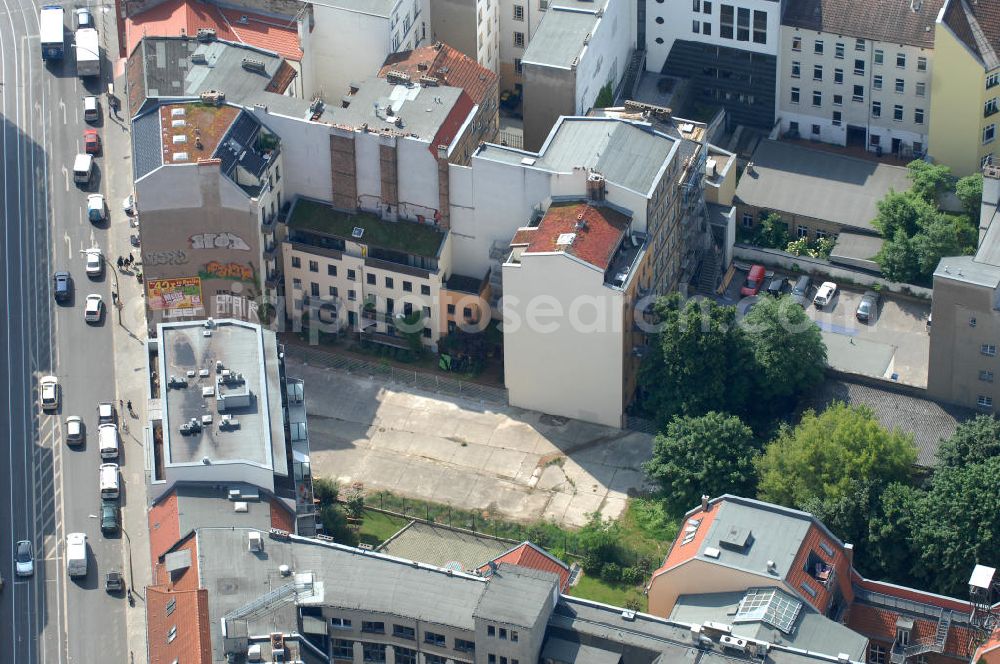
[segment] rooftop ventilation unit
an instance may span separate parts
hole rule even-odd
[[[203,42],[210,42],[215,40],[216,36],[216,30],[211,28],[198,28],[196,35],[197,40]]]
[[[358,227],[354,227],[352,230],[352,238],[359,239],[363,237],[364,232],[364,228]]]
[[[171,117],[185,117],[185,110],[182,106],[177,108],[171,108]]]
[[[263,549],[263,540],[260,532],[254,531],[248,532],[248,551],[253,552],[261,552]]]
[[[248,513],[248,503],[244,501],[239,501],[234,503],[234,512],[239,513]]]
[[[247,70],[264,74],[266,71],[265,63],[260,60],[249,58],[243,58],[241,63],[243,68]]]
[[[203,65],[207,65],[208,63],[207,56],[203,53],[196,53],[191,55],[190,61],[192,64]]]
[[[242,24],[248,24],[249,20],[247,15],[241,15],[239,19],[239,23]]]
[[[572,245],[575,239],[576,235],[575,233],[561,233],[558,237],[556,243],[558,245]]]
[[[225,101],[225,93],[221,91],[212,90],[202,92],[199,96],[201,101],[204,103],[217,106],[222,105]]]

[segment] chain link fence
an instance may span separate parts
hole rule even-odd
[[[398,368],[388,363],[373,362],[353,357],[295,345],[286,345],[286,352],[290,357],[306,362],[357,375],[367,376],[384,381],[410,387],[429,392],[502,405],[508,405],[508,394],[506,389],[461,380],[442,375]]]

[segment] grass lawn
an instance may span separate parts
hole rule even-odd
[[[611,585],[599,578],[584,574],[579,580],[576,586],[570,588],[569,594],[575,597],[591,600],[622,608],[630,597],[637,598],[641,601],[641,611],[647,611],[647,598],[643,595],[638,587],[634,588],[619,584]]]
[[[361,542],[377,547],[407,524],[408,520],[388,515],[372,510],[365,510],[363,523],[359,533]]]

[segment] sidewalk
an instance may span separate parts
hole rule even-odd
[[[151,571],[147,511],[148,498],[145,465],[144,432],[148,394],[144,290],[133,272],[117,270],[117,256],[128,256],[130,252],[139,260],[139,249],[131,244],[131,234],[139,234],[121,208],[121,202],[132,190],[130,135],[126,121],[113,117],[105,95],[102,99],[105,121],[103,129],[104,152],[102,158],[105,174],[105,192],[110,223],[107,246],[104,251],[118,297],[117,307],[110,311],[108,322],[114,336],[117,398],[134,406],[135,418],[125,408],[118,414],[122,425],[121,435],[127,461],[121,470],[129,499],[122,507],[124,559],[128,583],[133,589],[135,607],[126,607],[126,633],[130,662],[148,662],[145,611],[146,588],[151,582]],[[112,59],[116,96],[124,99],[125,85],[122,63]]]

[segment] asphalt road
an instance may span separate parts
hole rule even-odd
[[[72,182],[72,159],[82,148],[82,97],[105,90],[111,67],[105,59],[101,78],[84,84],[76,77],[71,45],[72,5],[66,6],[67,58],[48,65],[41,60],[38,36],[39,4],[25,0],[4,0],[0,25],[0,111],[3,115],[2,150],[2,214],[0,289],[6,310],[0,323],[0,476],[9,479],[0,494],[0,533],[0,572],[6,581],[0,596],[0,662],[127,662],[124,596],[107,595],[103,588],[103,573],[111,568],[123,569],[123,543],[118,537],[104,538],[99,529],[98,469],[100,458],[96,444],[97,402],[116,399],[111,327],[115,322],[111,296],[112,274],[93,281],[86,277],[80,251],[93,245],[108,247],[108,226],[96,227],[86,220],[86,194]],[[90,573],[83,579],[68,579],[65,569],[65,533],[80,531],[88,533]],[[38,401],[38,377],[52,373],[60,379],[62,403],[56,414],[42,414]],[[25,579],[14,578],[13,541],[32,539],[36,554],[35,576]],[[66,269],[74,276],[75,296],[65,305],[55,305],[51,292],[51,273]],[[89,438],[84,448],[72,449],[65,445],[63,421],[69,415],[83,416]],[[83,319],[83,303],[88,293],[100,293],[109,307],[101,325],[88,325]],[[93,8],[103,42],[114,14]],[[103,158],[99,158],[91,191],[102,190]],[[121,211],[116,204],[110,205],[111,224],[124,223]]]

